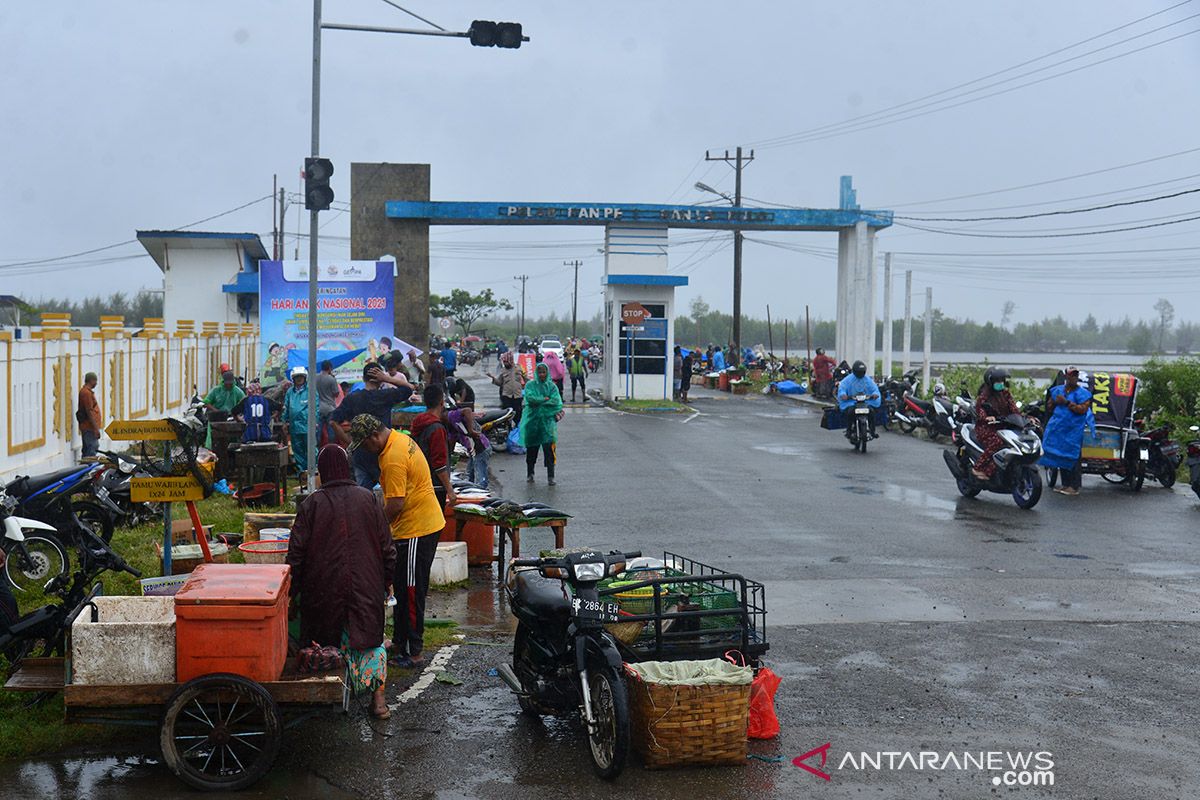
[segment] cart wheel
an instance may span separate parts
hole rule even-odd
[[[258,781],[271,767],[279,750],[281,733],[280,714],[274,699],[260,684],[241,676],[217,673],[196,678],[178,688],[165,708],[160,729],[160,746],[165,763],[176,776],[194,788],[207,791],[231,791],[246,788]]]
[[[1109,483],[1118,485],[1126,483],[1127,477],[1124,475],[1112,472],[1107,472],[1102,474],[1102,478]]]
[[[1130,488],[1136,492],[1142,490],[1146,475],[1146,462],[1138,459],[1132,468],[1130,479]]]

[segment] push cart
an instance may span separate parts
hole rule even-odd
[[[612,597],[621,609],[619,621],[608,626],[627,662],[721,658],[731,650],[739,652],[755,667],[767,650],[765,590],[762,584],[735,573],[729,573],[677,554],[663,552],[663,567],[628,571],[599,589],[601,597]]]
[[[1149,458],[1149,442],[1135,426],[1136,402],[1140,384],[1135,374],[1092,372],[1080,375],[1081,384],[1091,392],[1095,431],[1085,430],[1082,442],[1080,468],[1083,474],[1098,475],[1110,483],[1127,485],[1134,491],[1140,491],[1145,480]],[[1057,483],[1058,470],[1048,470],[1048,484],[1053,487]],[[1054,409],[1046,408],[1048,415]],[[1056,383],[1061,383],[1061,374]]]

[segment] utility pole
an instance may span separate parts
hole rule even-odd
[[[529,275],[522,275],[518,276],[514,276],[514,280],[521,280],[521,307],[519,319],[518,336],[524,335],[525,313],[526,283],[528,279]]]
[[[274,256],[275,260],[281,260],[284,256],[284,236],[285,226],[284,222],[286,206],[285,195],[285,190],[281,187],[278,191],[279,201],[279,208],[278,210],[279,220],[277,232],[277,238]]]
[[[907,373],[911,365],[912,310],[912,270],[907,270],[905,274],[905,314],[903,328],[903,350],[902,373]]]
[[[273,206],[273,223],[272,256],[273,260],[279,260],[279,255],[280,229],[281,223]],[[278,189],[278,177],[276,173],[273,177],[273,188],[272,197]]]
[[[735,229],[734,234],[733,314],[733,326],[732,330],[734,363],[740,363],[741,355],[741,297],[742,275],[742,254],[743,236],[740,229]],[[732,158],[727,149],[723,156],[712,157],[706,150],[705,161],[724,161],[735,169],[735,192],[732,201],[735,209],[740,209],[742,200],[742,171],[755,157],[752,149],[748,156],[744,156],[742,147],[738,146]]]
[[[924,343],[923,387],[926,393],[930,393],[931,357],[931,351],[933,316],[933,299],[933,287],[926,287],[926,294],[925,316],[924,325]]]
[[[571,338],[576,339],[577,315],[578,281],[578,275],[579,267],[583,264],[579,259],[572,261],[567,261],[563,262],[565,266],[570,266],[574,268],[574,284],[572,306],[572,319]]]
[[[882,370],[884,382],[891,378],[892,366],[893,339],[891,309],[892,305],[892,287],[891,270],[892,252],[885,253],[884,279],[883,340],[883,355]]]
[[[308,289],[307,364],[311,377],[317,374],[318,303],[318,273],[319,211],[315,207],[310,210]],[[319,158],[320,130],[320,95],[322,4],[321,0],[314,0],[313,5],[312,101],[311,108],[311,157]],[[307,467],[307,489],[310,493],[316,490],[318,448],[317,403],[311,401],[316,398],[311,388],[308,395],[306,428],[311,434],[308,438],[306,459]]]

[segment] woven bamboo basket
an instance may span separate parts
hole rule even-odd
[[[748,751],[747,730],[751,685],[717,685],[673,686],[646,682],[636,675],[627,673],[631,708],[631,735],[634,748],[648,769],[677,767],[689,765],[745,765]]]

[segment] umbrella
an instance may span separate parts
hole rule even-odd
[[[482,341],[481,337],[474,335],[466,336],[463,341],[468,342],[475,342]]]

